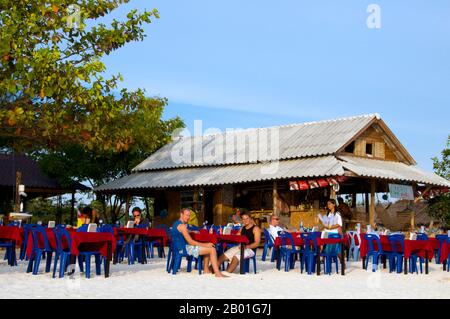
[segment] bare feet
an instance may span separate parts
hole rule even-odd
[[[230,277],[223,274],[220,272],[216,274],[215,273],[215,277],[220,278],[228,278]]]

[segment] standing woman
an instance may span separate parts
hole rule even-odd
[[[341,214],[337,211],[337,207],[335,199],[330,199],[327,203],[327,223],[324,225],[327,232],[340,234],[342,237],[342,224],[343,226]],[[340,244],[327,244],[324,249],[324,253],[334,253],[341,254],[341,249]]]
[[[326,230],[329,232],[337,233],[342,234],[342,217],[340,213],[337,209],[336,201],[334,199],[330,199],[327,203],[327,219],[328,223],[324,225]]]

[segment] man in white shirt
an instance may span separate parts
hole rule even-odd
[[[275,215],[272,215],[271,218],[269,228],[269,233],[274,241],[279,236],[278,233],[280,231],[285,231],[285,229],[279,226],[279,220],[280,220],[279,216]]]

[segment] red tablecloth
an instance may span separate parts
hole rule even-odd
[[[326,238],[322,239],[323,238],[317,238],[317,243],[320,247],[321,246],[328,244],[339,244],[343,242],[346,244],[348,240],[349,239],[345,237],[342,239],[330,239]],[[303,244],[303,239],[300,237],[300,233],[296,233],[294,232],[290,234],[292,234],[294,241],[294,245],[297,246],[302,246]],[[274,246],[277,250],[282,244],[281,237],[277,237],[274,242]],[[291,245],[291,242],[287,244]]]
[[[116,247],[116,241],[114,237],[111,233],[100,233],[94,232],[90,233],[86,232],[77,232],[71,234],[72,245],[71,246],[71,254],[75,255],[79,255],[80,251],[99,251],[103,257],[107,257],[107,247],[108,243],[111,243],[111,257]]]
[[[223,235],[211,234],[203,232],[197,233],[191,232],[190,234],[193,239],[200,242],[210,242],[214,244],[218,242],[240,244],[242,243],[247,244],[249,243],[248,238],[242,235],[231,234],[229,235]]]
[[[16,247],[20,246],[23,240],[23,229],[15,226],[0,226],[0,239],[8,240],[12,240],[16,241]]]
[[[443,242],[441,246],[441,251],[440,262],[442,263],[447,260],[450,252],[450,243],[446,242]],[[450,265],[447,265],[447,267],[450,267]]]
[[[421,257],[425,258],[426,254],[427,254],[428,259],[433,259],[434,247],[435,242],[432,240],[423,240],[425,241],[417,240],[412,240],[404,239],[404,245],[405,249],[404,254],[405,258],[409,258],[413,253]],[[361,234],[360,257],[367,257],[368,247],[368,243],[364,237],[364,234]],[[392,248],[388,239],[388,236],[381,235],[380,237],[381,249],[384,251],[390,252]],[[375,243],[374,248],[376,249],[378,248]]]
[[[161,240],[164,247],[168,245],[168,236],[166,230],[161,228],[149,228],[146,235],[149,240]]]
[[[210,243],[216,244],[218,239],[217,235],[213,234],[209,234],[208,232],[202,232],[198,233],[194,232],[190,232],[190,236],[196,241],[204,243],[212,242]]]
[[[52,249],[56,249],[57,248],[56,237],[53,228],[47,228],[45,229],[49,244]],[[32,252],[33,244],[32,235],[30,229],[28,236],[26,251],[27,256],[30,257]],[[41,234],[39,234],[38,239],[38,247],[40,248],[44,248],[44,239]],[[75,234],[76,230],[72,228],[66,228],[70,235]],[[68,243],[65,237],[63,239],[63,247],[65,250],[68,246]]]
[[[148,231],[148,229],[144,228],[114,228],[114,231],[115,235],[147,235]]]
[[[166,229],[158,228],[148,228],[150,229],[142,228],[114,228],[115,236],[126,235],[139,235],[146,236],[148,241],[149,240],[151,241],[158,240],[162,242],[163,246],[167,246],[168,240],[168,236],[165,230]]]

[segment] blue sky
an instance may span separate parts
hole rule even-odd
[[[145,27],[147,36],[143,42],[131,43],[103,59],[110,74],[121,73],[124,77],[123,87],[144,88],[149,96],[156,95],[168,97],[169,101],[164,117],[178,115],[184,119],[188,128],[192,128],[194,119],[202,119],[204,127],[231,128],[260,127],[334,118],[369,113],[379,113],[420,165],[427,170],[432,170],[431,157],[437,156],[444,147],[450,130],[450,0],[406,1],[321,0],[311,1],[289,0],[274,1],[258,0],[164,0],[152,1],[133,0],[115,11],[106,19],[124,17],[130,9],[158,9],[162,17]],[[369,29],[366,24],[368,5],[374,3],[381,7],[381,29]]]

